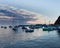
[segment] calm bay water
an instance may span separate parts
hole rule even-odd
[[[0,48],[60,48],[60,33],[56,31],[49,31],[51,32],[46,31],[42,31],[42,29],[35,29],[34,32],[30,33],[26,33],[25,31],[20,28],[16,31],[14,31],[10,28],[7,26],[7,29],[1,28],[0,29]]]

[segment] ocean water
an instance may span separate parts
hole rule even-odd
[[[1,24],[0,27],[0,48],[60,48],[60,32],[54,31],[42,31],[41,27],[40,29],[34,29],[34,32],[28,33],[30,32],[26,33],[23,29],[22,31],[21,27],[17,29],[19,30],[16,31],[13,31],[12,28],[9,28],[9,25],[4,25],[2,26],[7,26],[7,29],[1,28]]]

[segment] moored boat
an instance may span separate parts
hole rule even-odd
[[[25,32],[34,32],[34,30],[32,29],[26,29]]]
[[[28,27],[26,27],[25,32],[34,32],[34,29],[32,29]]]

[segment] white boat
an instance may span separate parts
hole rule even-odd
[[[34,32],[34,30],[29,28],[28,26],[26,30],[25,28],[25,32]]]

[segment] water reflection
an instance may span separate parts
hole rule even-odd
[[[60,38],[60,31],[57,31],[57,34]]]
[[[29,33],[31,32],[28,33],[24,32],[26,31],[20,28],[17,29],[19,30],[14,31],[14,29],[13,31],[11,27],[10,29],[8,25],[7,28],[8,29],[0,28],[0,48],[26,48],[24,47],[29,48],[41,48],[39,47],[44,48],[49,48],[54,47],[52,48],[58,47],[56,48],[60,47],[60,38],[59,40],[60,36],[60,32],[54,31],[44,31],[40,28],[41,29],[34,29],[34,32]]]

